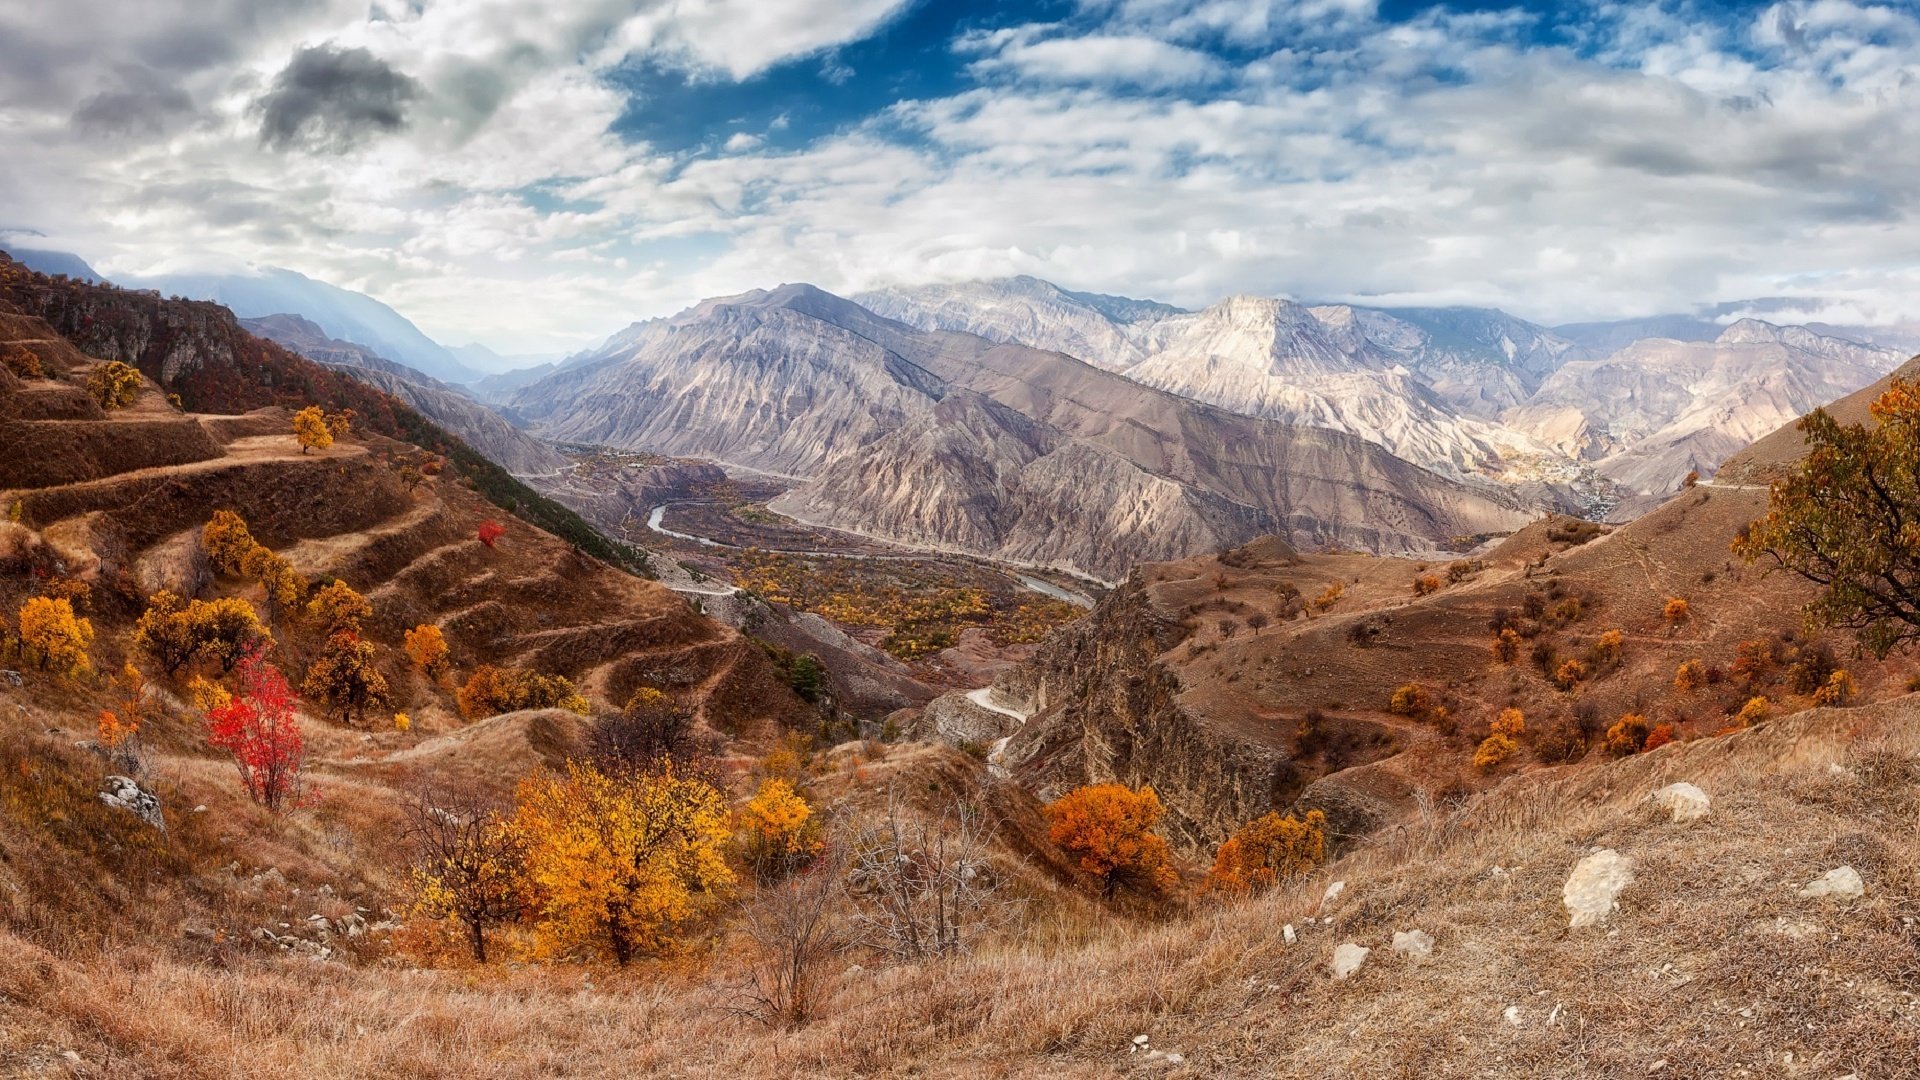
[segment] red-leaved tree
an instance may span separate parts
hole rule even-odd
[[[208,714],[208,736],[211,746],[231,753],[249,796],[274,813],[302,802],[303,790],[301,771],[304,754],[303,738],[295,716],[295,697],[283,675],[255,647],[247,650],[234,669],[237,692],[230,700],[211,709]]]
[[[482,522],[477,528],[477,537],[481,543],[490,548],[494,547],[497,540],[505,534],[506,530],[505,526],[496,521],[490,519]]]

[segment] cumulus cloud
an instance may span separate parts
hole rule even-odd
[[[405,125],[408,105],[419,95],[418,83],[362,48],[344,48],[327,44],[299,49],[254,105],[260,116],[261,142],[279,149],[302,146],[343,152],[373,135],[397,132]]]
[[[89,30],[0,10],[0,201],[13,221],[59,233],[105,272],[138,273],[207,254],[287,267],[381,297],[447,340],[486,340],[509,352],[567,347],[700,298],[793,279],[849,291],[887,282],[1033,273],[1076,287],[1198,304],[1238,291],[1394,303],[1492,303],[1541,322],[1645,313],[1754,296],[1803,298],[1800,309],[1911,317],[1920,282],[1911,249],[1920,214],[1920,17],[1907,5],[1837,0],[1719,8],[1651,0],[1594,0],[1551,11],[1436,9],[1390,18],[1368,0],[1086,0],[1049,10],[1056,23],[970,21],[924,57],[953,68],[938,88],[795,145],[800,125],[721,112],[693,151],[670,153],[619,136],[622,115],[651,107],[612,76],[632,65],[683,73],[696,88],[753,80],[788,61],[840,71],[842,49],[895,23],[911,0],[459,0],[303,0],[77,0]],[[280,146],[319,148],[290,181]],[[844,92],[859,91],[875,65],[868,52]]]

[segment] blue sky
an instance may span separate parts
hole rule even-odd
[[[484,341],[508,353],[571,348],[707,296],[804,279],[835,290],[1029,272],[1077,288],[1202,305],[1238,291],[1394,304],[1490,304],[1545,322],[1648,313],[1749,296],[1800,295],[1833,319],[1908,318],[1920,273],[1920,16],[1913,3],[1821,0],[1758,4],[1609,0],[1562,4],[1412,4],[1388,0],[560,0],[74,0],[73,18],[46,21],[23,4],[0,4],[0,223],[34,227],[112,274],[276,264],[380,297],[447,342]]]

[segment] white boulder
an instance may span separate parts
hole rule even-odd
[[[1413,961],[1425,960],[1431,956],[1434,944],[1434,938],[1426,932],[1417,929],[1393,934],[1392,949]]]
[[[1322,902],[1322,909],[1336,901],[1343,893],[1346,887],[1346,883],[1343,879],[1330,883],[1324,894]]]
[[[1331,967],[1332,977],[1336,980],[1344,980],[1361,968],[1372,950],[1348,941],[1340,945],[1334,950]]]
[[[1834,897],[1840,899],[1856,898],[1863,895],[1865,890],[1862,878],[1851,866],[1844,865],[1828,871],[1799,890],[1799,896],[1806,898]]]
[[[1710,812],[1710,799],[1704,791],[1695,785],[1687,782],[1677,782],[1655,792],[1652,797],[1656,804],[1668,812],[1673,822],[1690,822],[1707,816]]]
[[[1617,908],[1617,895],[1633,880],[1630,862],[1612,849],[1602,849],[1583,858],[1574,868],[1563,888],[1563,900],[1571,916],[1570,927],[1577,928],[1599,924]]]

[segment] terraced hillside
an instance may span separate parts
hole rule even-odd
[[[618,705],[643,679],[687,696],[711,727],[731,734],[760,733],[811,714],[774,675],[762,651],[728,628],[699,616],[676,593],[602,563],[565,541],[502,513],[449,473],[408,490],[396,466],[415,447],[377,434],[361,434],[309,453],[298,446],[286,411],[276,405],[235,416],[185,412],[148,381],[130,407],[103,412],[81,385],[96,364],[45,324],[0,300],[0,348],[31,352],[46,377],[26,379],[0,368],[0,505],[8,509],[9,548],[17,554],[44,542],[65,575],[92,584],[103,629],[120,629],[154,590],[204,596],[214,585],[199,552],[198,533],[215,508],[238,512],[259,540],[312,580],[342,580],[373,601],[369,635],[397,658],[402,631],[425,622],[440,627],[461,663],[523,667],[576,679],[592,697]],[[477,526],[488,518],[503,521],[507,533],[490,546],[477,539]],[[386,674],[399,687],[419,680],[397,659]],[[444,706],[423,701],[428,718],[453,723]],[[9,578],[10,595],[29,583]]]

